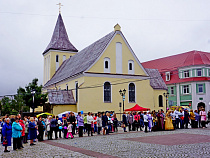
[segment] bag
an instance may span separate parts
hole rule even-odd
[[[62,126],[59,126],[60,131],[62,128]]]
[[[64,125],[64,129],[67,129],[66,125],[65,127]]]
[[[125,126],[125,124],[121,124],[121,127],[124,128]]]
[[[3,146],[7,146],[8,144],[7,139],[4,139],[3,144]]]

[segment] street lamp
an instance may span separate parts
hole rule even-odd
[[[33,90],[31,92],[33,99],[33,107],[32,105],[33,113],[33,118],[34,116],[34,97],[36,92],[37,91]]]
[[[164,97],[166,97],[166,113],[167,111],[167,105],[169,93],[167,92],[168,93],[163,93]]]
[[[126,90],[124,89],[122,92],[121,88],[119,92],[122,97],[123,101],[123,112],[124,110],[124,103]]]

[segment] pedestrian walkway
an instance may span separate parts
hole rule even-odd
[[[124,133],[120,127],[118,133],[107,135],[94,136],[90,137],[86,136],[80,138],[76,136],[74,139],[62,139],[52,140],[40,142],[36,142],[37,145],[33,146],[25,145],[24,149],[17,151],[12,151],[9,153],[3,153],[3,147],[0,147],[0,157],[66,157],[130,157],[135,158],[140,157],[181,157],[210,157],[210,127],[204,129],[199,128],[197,129],[180,129],[172,131],[161,131],[145,133],[141,131],[142,132],[128,132]]]

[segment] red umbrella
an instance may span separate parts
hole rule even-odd
[[[144,108],[140,106],[137,104],[133,107],[125,110],[126,111],[146,111],[151,109],[148,108]]]

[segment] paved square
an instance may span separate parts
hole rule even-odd
[[[169,145],[169,146],[173,145],[190,144],[203,143],[210,142],[210,136],[205,135],[193,134],[181,133],[177,133],[179,134],[172,134],[157,136],[148,136],[144,137],[130,138],[126,138],[122,140],[135,141],[145,143],[156,144],[165,145]]]

